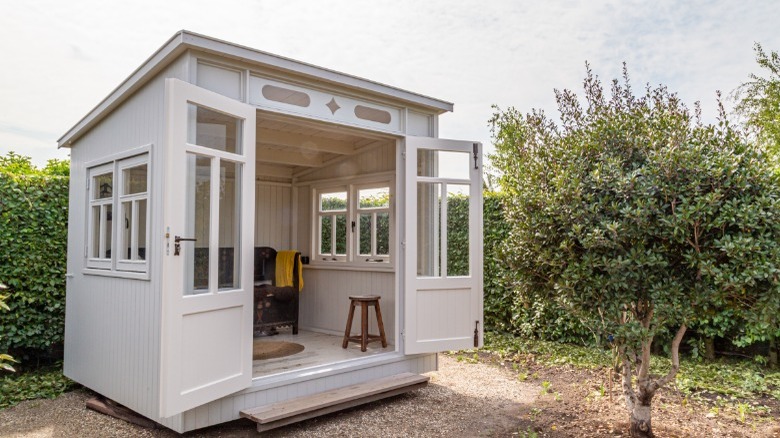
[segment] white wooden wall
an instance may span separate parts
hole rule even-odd
[[[320,269],[305,269],[305,287],[300,296],[300,314],[301,328],[342,336],[344,332],[350,303],[349,296],[371,294],[381,296],[380,303],[385,331],[389,342],[395,343],[395,310],[396,300],[394,272],[373,272]],[[378,334],[376,322],[373,309],[369,309],[370,334]],[[359,308],[355,315],[352,330],[353,334],[360,333],[360,316]]]
[[[287,382],[278,382],[274,385],[256,386],[207,404],[171,418],[166,426],[181,433],[238,419],[241,410],[312,394],[381,378],[405,372],[424,373],[437,370],[437,358],[436,354],[413,356],[402,356],[378,365],[342,369],[329,373],[324,373],[302,379],[297,379]]]
[[[162,253],[163,231],[161,204],[164,128],[164,77],[186,78],[186,57],[182,56],[74,144],[71,153],[71,170],[68,251],[68,274],[66,302],[65,347],[64,372],[66,376],[150,418],[157,418],[159,391],[160,317],[161,311],[159,261]],[[150,245],[146,253],[150,260],[151,280],[122,279],[83,274],[86,213],[86,163],[152,143],[151,154]]]
[[[291,187],[279,184],[259,181],[256,183],[255,224],[255,246],[270,246],[277,250],[300,249],[291,247],[292,213]]]

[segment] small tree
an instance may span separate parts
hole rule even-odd
[[[751,74],[748,81],[735,90],[734,96],[737,100],[736,112],[744,118],[745,124],[756,136],[760,141],[776,154],[780,154],[780,54],[776,51],[771,51],[768,55],[759,43],[755,43],[754,50],[759,67],[767,73],[767,77]]]
[[[506,211],[512,227],[506,252],[520,293],[539,296],[545,294],[573,313],[603,339],[611,340],[628,410],[631,436],[652,436],[651,403],[656,391],[674,379],[679,369],[679,347],[687,328],[700,310],[712,306],[730,307],[759,318],[778,311],[780,252],[780,190],[761,150],[748,144],[727,123],[721,106],[721,121],[716,127],[694,123],[687,108],[664,87],[648,88],[641,98],[633,94],[625,68],[623,82],[613,81],[609,97],[589,68],[584,82],[585,106],[569,90],[555,91],[561,119],[558,125],[536,109],[525,116],[514,109],[496,112],[492,120],[496,151],[494,165],[503,172],[499,183],[507,194]],[[669,331],[675,334],[670,344],[671,366],[663,376],[651,375],[650,356],[654,335]],[[757,305],[771,306],[759,311]]]

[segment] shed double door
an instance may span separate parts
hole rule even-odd
[[[406,354],[428,353],[471,348],[481,346],[483,337],[482,172],[481,144],[464,141],[407,136],[405,140],[404,160],[405,185],[404,189],[405,215],[402,246],[404,250],[404,350]]]
[[[163,215],[165,229],[162,280],[162,327],[160,381],[160,415],[167,418],[250,386],[252,377],[252,334],[255,146],[255,108],[243,103],[176,79],[166,79],[166,130]]]

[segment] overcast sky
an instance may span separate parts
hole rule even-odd
[[[751,46],[758,41],[768,50],[780,50],[780,2],[774,0],[620,1],[454,1],[450,0],[332,1],[229,1],[33,1],[5,2],[0,17],[0,155],[12,150],[32,157],[40,165],[50,158],[67,158],[67,150],[56,150],[56,140],[100,101],[173,34],[182,28],[456,103],[454,112],[441,117],[440,137],[491,142],[487,124],[493,103],[503,108],[513,105],[524,112],[534,108],[555,111],[553,88],[580,89],[586,59],[601,78],[607,81],[619,75],[622,61],[627,61],[634,85],[664,83],[691,106],[696,99],[702,102],[705,119],[712,120],[715,114],[715,89],[729,93],[757,70]]]

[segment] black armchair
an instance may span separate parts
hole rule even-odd
[[[274,334],[279,327],[291,326],[293,335],[298,333],[299,294],[299,280],[297,275],[293,275],[293,286],[278,287],[276,279],[276,259],[277,251],[270,247],[255,247],[254,252],[254,303],[255,307],[254,324],[254,333]],[[294,260],[293,272],[297,274],[300,261],[300,253],[296,253]]]

